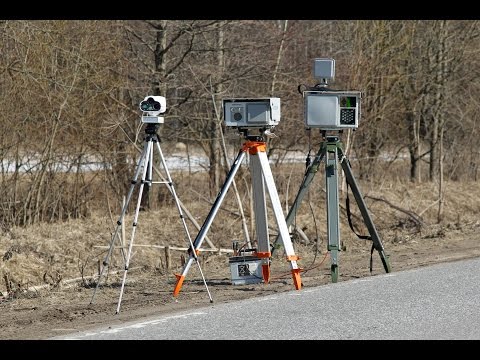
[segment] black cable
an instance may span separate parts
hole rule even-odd
[[[349,225],[351,229],[358,238],[362,240],[372,240],[372,237],[369,235],[361,235],[359,234],[355,231],[351,217],[350,202],[349,197],[349,193],[348,188],[349,190],[349,184],[347,179],[346,184],[347,184],[346,199],[346,206],[347,218]]]
[[[316,238],[316,242],[314,258],[311,263],[309,267],[312,267],[316,260],[318,254],[320,237],[319,236],[318,227],[315,215],[310,199],[310,188],[309,186],[308,193],[308,199],[309,206],[312,216],[314,223],[315,232]],[[308,133],[308,142],[309,148],[306,163],[307,170],[311,163],[311,158],[310,160],[311,155],[312,145],[311,135],[311,131],[309,128]],[[308,171],[306,171],[304,179],[305,179],[308,173]]]
[[[372,243],[372,247],[370,253],[371,257],[370,255],[370,273],[372,273],[373,267],[373,252],[375,248],[374,243]]]
[[[308,152],[306,160],[306,168],[307,170],[311,163],[311,148],[312,150],[311,143],[311,131],[312,130],[308,129]]]
[[[309,206],[312,213],[312,215],[314,223],[316,238],[316,244],[314,258],[310,266],[311,268],[315,262],[318,254],[319,244],[320,236],[319,238],[318,228],[315,215],[313,209],[311,202],[309,200]]]
[[[305,84],[302,84],[298,85],[297,89],[299,93],[303,95],[303,91],[301,90],[302,86],[306,88],[306,89],[308,88]]]
[[[351,229],[358,238],[362,240],[373,240],[371,236],[369,235],[361,235],[356,232],[353,226],[352,220],[351,217],[350,202],[349,197],[349,185],[348,178],[346,182],[347,187],[346,196],[346,204],[347,218],[349,225]],[[375,248],[375,244],[373,243],[372,242],[372,247],[370,253],[370,273],[372,273],[373,269],[373,252]],[[344,161],[348,161],[348,159],[344,159]]]
[[[306,91],[331,91],[332,89],[326,87],[325,84],[319,83],[311,87],[304,84],[302,84],[298,85],[297,89],[299,93],[303,95],[303,92]],[[303,88],[304,90],[301,89]]]

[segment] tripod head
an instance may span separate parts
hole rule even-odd
[[[334,136],[330,135],[332,136],[324,136],[325,141],[330,143],[335,142],[339,142],[341,141],[339,136]]]
[[[339,135],[333,135],[330,133],[327,134],[327,130],[321,130],[320,132],[322,140],[327,142],[338,141],[340,140],[340,135],[344,134],[342,129],[338,129],[340,130],[332,130],[329,132],[334,132]],[[312,129],[307,129],[310,130]]]
[[[269,128],[265,127],[263,128],[259,128],[259,134],[257,135],[252,135],[248,133],[249,129],[247,128],[240,128],[239,131],[243,136],[245,140],[251,141],[262,142],[266,142],[266,137],[270,134],[274,134],[272,133],[271,133]]]
[[[159,127],[159,124],[151,123],[147,123],[147,126],[145,128],[145,133],[149,135],[153,135],[156,134]]]

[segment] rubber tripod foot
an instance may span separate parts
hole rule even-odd
[[[268,264],[263,264],[262,267],[262,274],[264,281],[266,284],[269,283],[270,279],[270,265]]]
[[[301,269],[292,269],[291,272],[292,272],[292,276],[294,284],[296,290],[300,290],[302,287],[301,279],[300,274]]]
[[[185,278],[185,276],[177,274],[174,275],[177,277],[177,282],[174,289],[173,294],[174,297],[176,297],[179,293],[183,284],[183,282]]]

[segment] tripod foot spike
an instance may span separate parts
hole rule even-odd
[[[300,290],[302,286],[302,284],[300,274],[301,269],[292,269],[291,272],[292,272],[292,276],[294,284],[296,290]]]
[[[338,265],[332,264],[331,267],[331,271],[332,283],[336,283],[338,280]]]
[[[185,276],[177,274],[175,274],[177,281],[173,292],[173,296],[176,297],[179,293],[182,287]]]
[[[270,265],[268,264],[263,264],[262,267],[262,272],[263,278],[265,283],[269,283],[270,279]]]

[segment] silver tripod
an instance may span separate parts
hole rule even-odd
[[[109,264],[109,259],[111,258],[115,244],[115,240],[119,237],[119,230],[122,224],[135,187],[136,185],[140,185],[138,193],[138,198],[133,220],[131,236],[126,257],[122,247],[122,253],[124,260],[124,271],[120,294],[117,307],[116,314],[119,314],[128,269],[135,235],[143,191],[145,184],[149,186],[153,184],[167,184],[170,191],[173,196],[187,237],[191,248],[193,248],[193,244],[180,206],[179,200],[176,194],[171,177],[166,164],[160,145],[160,136],[157,134],[158,124],[149,124],[145,127],[145,142],[143,151],[138,162],[134,177],[131,183],[127,198],[111,240],[109,249],[103,262],[103,266],[100,273],[90,304],[93,304],[95,296],[101,282],[104,273]],[[166,174],[167,181],[152,181],[153,153],[154,144],[160,155],[161,161]],[[211,302],[212,300],[206,281],[199,263],[198,257],[194,254],[193,258],[197,264]],[[137,182],[141,170],[142,174],[141,181]]]

